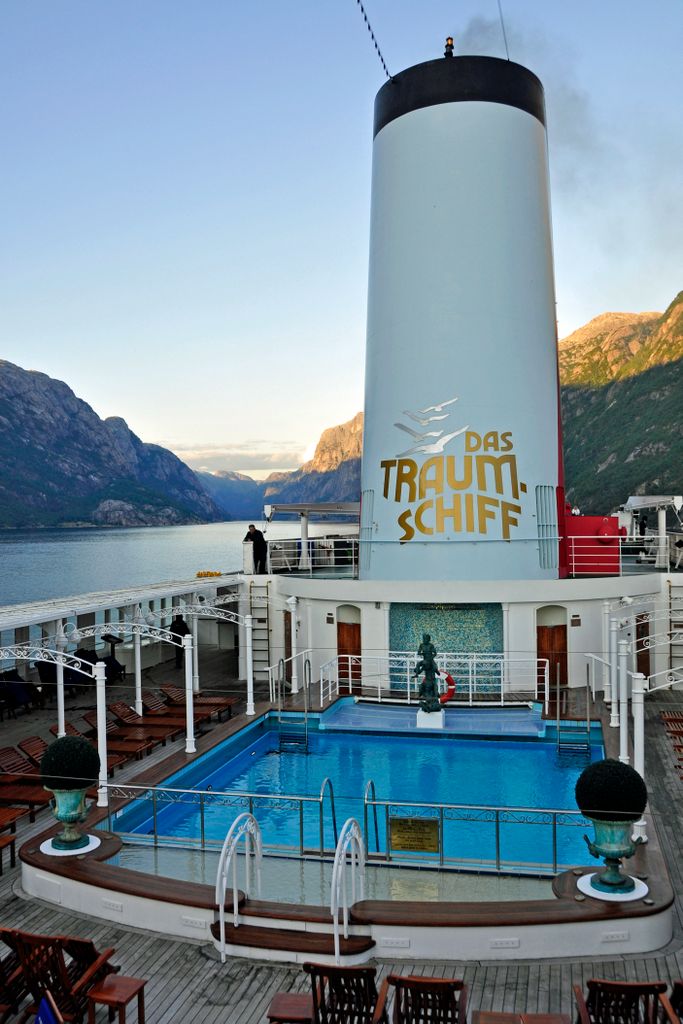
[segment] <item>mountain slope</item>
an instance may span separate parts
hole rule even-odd
[[[167,449],[143,443],[120,418],[101,419],[88,404],[79,399],[65,383],[0,359],[0,527],[26,527],[84,523],[96,525],[158,525],[212,521],[222,518],[218,509],[189,468]]]
[[[273,474],[265,481],[264,500],[270,503],[356,501],[360,495],[360,463],[362,451],[363,414],[359,412],[349,422],[324,430],[318,442],[313,459],[306,463],[298,470],[289,474]]]

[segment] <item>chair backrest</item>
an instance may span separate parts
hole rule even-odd
[[[0,748],[0,769],[9,774],[27,775],[34,776],[37,774],[37,769],[31,762],[13,747]]]
[[[659,996],[667,991],[667,983],[662,981],[646,982],[619,982],[601,979],[589,979],[587,983],[587,991],[585,1002],[590,1020],[596,1024],[654,1024],[658,1020],[660,1004]]]
[[[13,942],[11,929],[0,928],[0,941],[4,942],[8,949],[4,956],[0,956],[0,1019],[5,1019],[5,1015],[10,1011],[15,1015],[18,1011],[18,1006],[26,992],[26,987],[23,972]]]
[[[85,738],[84,734],[77,729],[70,721],[64,721],[65,735]],[[50,731],[56,738],[59,734],[59,727],[56,723],[50,726]]]
[[[21,740],[18,744],[19,747],[35,765],[39,767],[43,755],[47,749],[48,745],[45,740],[38,736],[32,736]]]
[[[119,701],[108,705],[109,710],[121,721],[131,724],[139,724],[142,718],[128,705],[124,701]]]
[[[377,1000],[377,991],[375,981],[376,969],[370,966],[348,967],[335,967],[310,963],[303,963],[303,970],[310,975],[311,981],[314,1012],[314,1024],[371,1024]]]
[[[150,691],[142,691],[142,700],[144,708],[154,712],[158,711],[169,712],[170,710],[169,705],[154,693]]]
[[[679,1019],[683,1019],[683,980],[678,980],[673,983],[672,990],[669,1001],[673,1010]]]
[[[14,932],[15,948],[21,964],[26,984],[35,1004],[39,1005],[47,988],[52,993],[63,1014],[69,1014],[79,1010],[72,996],[72,983],[64,957],[62,946],[58,937],[38,935],[22,932]]]
[[[466,1020],[466,1010],[467,988],[464,982],[458,979],[444,979],[414,976],[390,975],[387,979],[388,984],[396,989],[391,1020],[396,1024],[463,1024]]]

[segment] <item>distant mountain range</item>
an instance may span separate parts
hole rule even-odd
[[[360,412],[349,421],[323,431],[312,460],[294,472],[273,474],[262,483],[232,471],[194,473],[170,451],[141,442],[118,417],[103,420],[64,383],[0,360],[0,528],[79,524],[102,525],[159,525],[260,517],[264,503],[358,500],[360,492],[363,416]],[[587,513],[611,512],[631,494],[683,493],[683,291],[663,313],[604,313],[559,343],[559,352],[567,498]]]

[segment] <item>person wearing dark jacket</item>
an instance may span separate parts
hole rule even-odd
[[[170,633],[177,637],[181,638],[187,635],[191,632],[190,628],[183,618],[182,614],[176,614],[168,628]],[[183,647],[175,647],[175,668],[181,668],[183,657]]]
[[[267,542],[263,534],[260,530],[256,529],[254,524],[250,524],[246,535],[243,541],[252,542],[253,548],[254,573],[263,574],[266,572],[267,547]]]

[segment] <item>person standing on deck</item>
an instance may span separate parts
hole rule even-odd
[[[176,614],[173,619],[172,622],[168,628],[170,633],[177,637],[181,638],[187,635],[191,632],[190,628],[181,614]],[[175,665],[176,669],[180,668],[182,664],[183,654],[183,648],[175,646]]]
[[[262,531],[256,529],[255,524],[250,524],[246,535],[244,541],[251,541],[253,545],[253,551],[254,573],[263,575],[266,571],[267,542]]]

